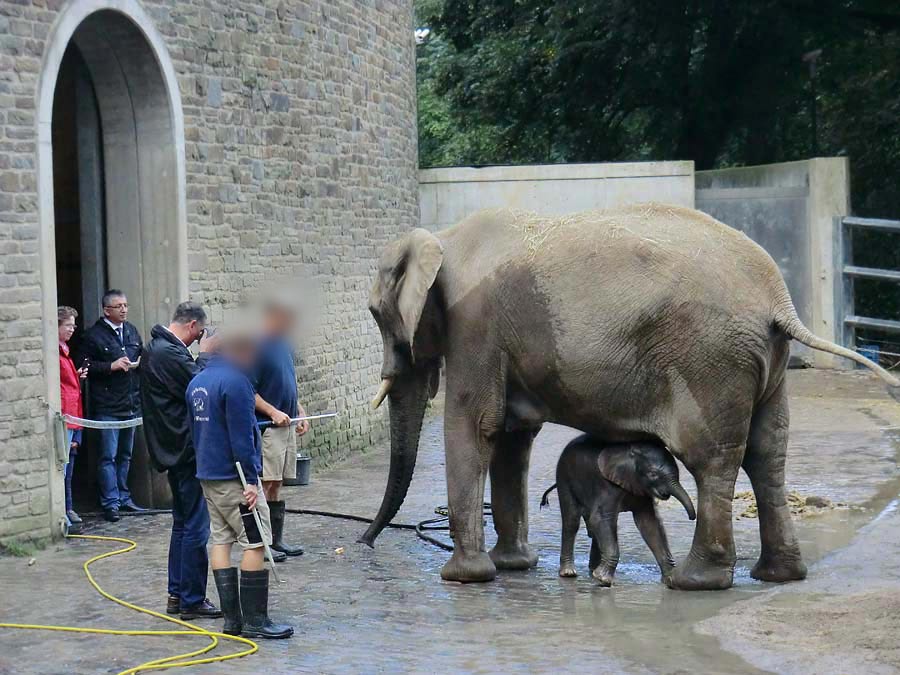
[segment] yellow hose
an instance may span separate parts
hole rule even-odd
[[[204,647],[188,652],[150,661],[123,671],[118,675],[131,675],[145,671],[185,667],[208,663],[220,662],[250,655],[258,651],[257,643],[245,638],[207,630],[201,627],[161,613],[139,606],[116,597],[102,589],[89,570],[90,565],[100,560],[134,550],[137,546],[137,542],[125,538],[90,535],[68,535],[67,538],[117,542],[127,544],[126,547],[94,556],[82,565],[89,582],[101,596],[129,609],[177,624],[191,630],[122,630],[49,625],[6,623],[0,623],[0,628],[4,628],[129,636],[183,636],[206,637],[211,642]],[[196,658],[213,650],[219,643],[219,638],[240,643],[248,647],[241,651],[225,655]]]

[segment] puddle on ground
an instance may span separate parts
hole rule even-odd
[[[540,549],[540,567],[526,575],[502,575],[489,588],[440,584],[446,599],[459,604],[461,616],[493,618],[502,606],[500,621],[479,623],[498,650],[504,644],[521,651],[521,633],[540,634],[542,644],[553,645],[560,655],[589,654],[592,643],[601,653],[614,657],[617,663],[595,664],[584,669],[608,672],[711,672],[750,674],[763,672],[720,646],[715,638],[694,633],[694,625],[717,614],[723,608],[751,598],[775,587],[752,579],[749,573],[758,553],[758,520],[746,517],[735,520],[735,537],[739,555],[734,588],[724,592],[688,593],[670,591],[659,583],[659,572],[637,534],[627,513],[620,522],[621,561],[617,571],[616,585],[609,589],[596,588],[587,575],[588,547],[585,533],[580,531],[575,563],[580,575],[577,579],[558,579],[558,522],[543,528],[540,519],[531,541]],[[806,454],[800,469],[814,480],[793,482],[804,496],[814,495],[839,505],[866,493],[870,496],[848,507],[807,509],[793,518],[806,564],[811,567],[833,551],[847,546],[861,528],[894,503],[900,491],[897,462],[900,457],[900,435],[859,434],[849,443],[833,434],[806,434],[798,450]],[[692,528],[675,508],[666,505],[663,514],[676,560],[682,558],[689,547]],[[545,653],[528,656],[536,672],[549,668],[573,671],[571,659],[554,659]],[[854,449],[853,479],[837,480],[831,475],[841,472],[849,450]],[[785,594],[779,602],[804,602],[802,594]],[[431,566],[437,574],[443,556]],[[493,544],[491,526],[487,527],[489,546]],[[533,607],[536,600],[542,604],[538,611]],[[531,516],[533,526],[537,510]]]

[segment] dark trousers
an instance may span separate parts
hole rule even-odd
[[[168,591],[170,595],[179,597],[182,610],[202,603],[206,596],[208,569],[207,544],[210,532],[210,519],[200,483],[196,476],[196,468],[193,464],[171,467],[167,473],[173,499],[172,509],[173,521],[170,542],[168,564],[169,577]]]

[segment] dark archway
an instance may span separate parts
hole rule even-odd
[[[131,320],[145,336],[154,323],[166,320],[187,290],[183,131],[177,83],[164,44],[134,0],[84,0],[65,9],[51,33],[37,103],[39,114],[39,177],[45,317],[55,317],[56,304],[70,304],[80,310],[82,326],[99,317],[99,296],[107,285],[124,289],[129,298]],[[137,442],[130,478],[137,501],[158,506],[169,498],[165,481],[151,469],[142,441]],[[56,357],[56,320],[44,327],[50,408],[58,410],[58,365]],[[92,486],[95,470],[89,456],[78,460],[82,485]],[[51,482],[53,507],[57,509],[60,485],[56,474]]]

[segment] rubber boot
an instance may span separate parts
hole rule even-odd
[[[233,567],[213,571],[221,608],[225,619],[222,632],[231,635],[240,635],[242,631],[242,616],[239,590],[238,569]]]
[[[282,639],[292,637],[294,630],[292,626],[272,623],[268,615],[268,582],[269,570],[253,571],[242,571],[240,579],[240,603],[243,615],[243,625],[242,636],[249,638]]]
[[[271,548],[275,551],[281,552],[288,556],[301,556],[304,552],[303,548],[299,546],[292,546],[283,542],[283,533],[285,518],[285,501],[273,501],[269,503],[273,542]]]

